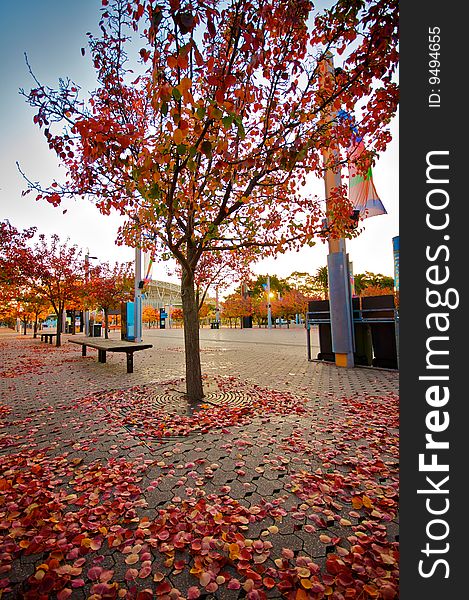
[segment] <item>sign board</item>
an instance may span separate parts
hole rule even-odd
[[[399,291],[399,236],[397,236],[393,238],[392,237],[393,245],[394,270],[394,286],[396,291]]]

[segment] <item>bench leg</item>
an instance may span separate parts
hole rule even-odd
[[[49,342],[52,346],[53,340],[53,336],[51,336],[53,335],[49,336]]]
[[[87,349],[86,345],[82,345],[82,356],[85,357],[86,357],[87,353]]]
[[[98,361],[101,363],[106,363],[106,351],[104,350],[99,350],[98,348]]]
[[[133,373],[133,352],[127,352],[127,373]]]

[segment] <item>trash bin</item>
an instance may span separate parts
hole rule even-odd
[[[362,298],[362,310],[363,318],[367,319],[370,324],[373,349],[373,355],[372,365],[381,368],[398,369],[396,338],[395,321],[395,308],[393,295],[385,295],[383,296],[372,296]]]
[[[354,361],[356,365],[371,366],[373,358],[372,339],[370,325],[366,323],[356,322],[355,321],[354,326],[355,344]]]
[[[242,328],[252,328],[252,316],[243,316],[242,319]]]
[[[94,325],[90,326],[90,336],[93,337],[101,337],[101,333],[102,325],[100,324],[92,324]]]

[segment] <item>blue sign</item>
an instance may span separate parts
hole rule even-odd
[[[160,314],[160,318],[163,319],[164,319],[168,318],[168,314],[165,312],[161,312]]]
[[[134,302],[126,302],[126,324],[127,332],[126,339],[129,341],[133,341],[135,338],[135,329],[134,324],[135,326],[134,315]]]
[[[396,291],[399,291],[399,245],[399,236],[397,236],[392,239],[393,243],[393,247],[394,269],[394,283]]]

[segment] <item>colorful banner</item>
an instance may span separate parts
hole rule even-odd
[[[365,176],[358,174],[358,170],[356,166],[356,162],[365,150],[363,139],[359,134],[358,129],[354,123],[353,117],[344,110],[339,110],[337,114],[339,119],[350,122],[350,128],[354,135],[354,140],[348,149],[349,167],[349,198],[353,206],[360,211],[360,217],[362,219],[387,213],[379,197],[373,182],[371,166],[368,170]]]
[[[145,252],[143,255],[144,269],[144,283],[146,284],[151,281],[151,277],[153,262],[150,253]]]
[[[354,207],[360,211],[360,217],[365,218],[384,214],[388,214],[379,197],[373,182],[371,166],[368,170],[365,176],[359,174],[355,162],[366,149],[362,139],[349,155],[349,198]]]

